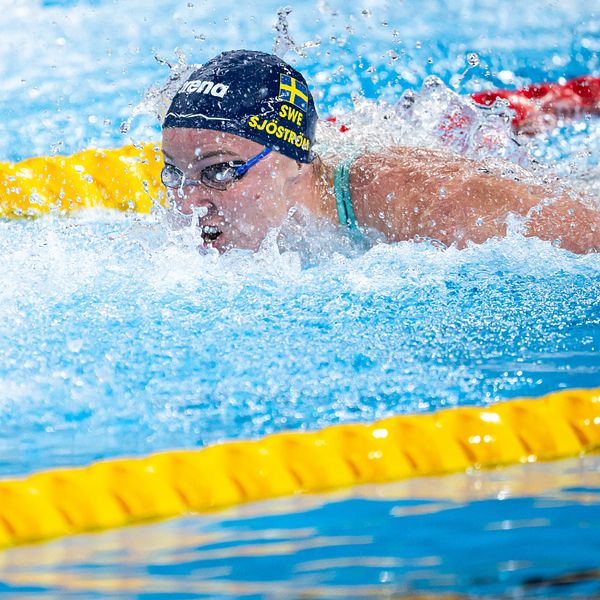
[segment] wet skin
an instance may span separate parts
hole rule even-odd
[[[384,231],[389,241],[413,239],[417,236],[430,237],[463,249],[468,242],[481,243],[492,237],[505,237],[507,230],[507,222],[510,215],[525,217],[522,234],[550,241],[560,241],[560,247],[577,253],[600,252],[600,210],[590,200],[536,184],[530,184],[502,177],[481,163],[428,149],[406,148],[394,148],[384,155],[365,155],[357,160],[351,172],[351,187],[353,204],[359,223]]]
[[[216,190],[205,185],[185,186],[180,190],[169,190],[170,197],[180,212],[189,215],[195,212],[199,215],[199,226],[205,228],[215,228],[221,233],[214,239],[203,238],[220,251],[235,247],[257,249],[270,228],[277,227],[285,220],[291,208],[302,204],[314,213],[334,218],[334,205],[331,211],[321,210],[322,200],[319,194],[322,186],[315,179],[313,166],[300,163],[273,151],[249,170],[242,178],[225,190]],[[231,160],[247,160],[262,151],[264,147],[256,143],[234,135],[206,130],[179,128],[164,129],[162,146],[165,162],[180,168],[188,179],[200,179],[200,173],[206,166]]]
[[[600,211],[567,194],[499,176],[477,162],[428,149],[392,148],[385,153],[363,155],[353,163],[350,178],[352,202],[359,225],[382,231],[390,242],[427,237],[462,248],[469,242],[480,243],[492,237],[506,235],[509,213],[526,217],[522,234],[552,241],[559,240],[561,247],[579,253],[600,250]],[[337,222],[337,214],[332,184],[333,170],[318,159],[309,164],[299,163],[273,151],[226,190],[216,190],[204,185],[182,187],[169,193],[176,207],[183,214],[197,214],[205,245],[210,245],[222,252],[233,247],[257,249],[271,227],[279,227],[294,207],[303,206],[315,215]],[[199,179],[201,170],[209,165],[230,160],[247,160],[264,149],[259,144],[234,135],[208,130],[170,128],[163,131],[163,149],[165,161],[180,168],[189,179]]]

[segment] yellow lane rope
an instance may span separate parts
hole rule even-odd
[[[512,400],[487,407],[466,407],[442,410],[432,414],[391,417],[372,424],[337,425],[312,433],[280,433],[255,441],[230,442],[190,451],[168,451],[141,458],[108,460],[82,468],[62,469],[37,473],[23,479],[0,481],[0,547],[81,532],[122,526],[136,522],[216,509],[241,503],[304,492],[318,492],[356,484],[380,482],[464,470],[470,467],[484,467],[565,457],[600,448],[600,389],[555,392],[541,399]]]
[[[147,143],[136,147],[132,145],[117,149],[103,150],[85,150],[68,157],[58,156],[29,158],[18,163],[0,162],[0,217],[10,218],[21,217],[34,217],[49,212],[64,215],[80,209],[102,207],[126,211],[149,212],[152,205],[152,199],[157,199],[163,193],[159,175],[163,162],[159,144]]]

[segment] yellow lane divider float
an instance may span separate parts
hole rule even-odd
[[[0,162],[0,217],[10,218],[21,217],[33,217],[50,212],[62,215],[69,214],[82,208],[104,207],[126,211],[149,212],[152,205],[152,199],[157,199],[163,193],[159,175],[163,162],[159,144],[147,143],[139,146],[130,145],[119,149],[102,150],[88,149],[69,156],[34,157],[17,163]]]
[[[430,414],[391,417],[372,424],[337,425],[312,433],[299,432],[274,434],[259,440],[224,443],[197,450],[164,452],[141,458],[108,460],[82,468],[62,469],[37,473],[23,479],[0,481],[0,545],[5,546],[70,534],[121,526],[142,521],[218,509],[236,504],[304,492],[318,492],[351,485],[397,480],[403,478],[445,473],[467,469],[572,456],[600,448],[600,389],[556,392],[540,399],[512,400],[485,407],[466,407],[443,410]]]

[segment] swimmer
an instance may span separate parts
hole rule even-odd
[[[315,215],[361,231],[376,229],[390,242],[428,238],[462,248],[469,242],[478,243],[507,233],[507,219],[511,213],[527,218],[524,235],[559,242],[562,248],[578,253],[600,251],[600,212],[571,194],[557,193],[541,185],[525,183],[500,176],[481,163],[432,149],[393,147],[383,152],[366,152],[331,165],[314,151],[317,116],[313,98],[303,75],[279,58],[262,52],[239,50],[222,53],[194,71],[175,95],[164,119],[162,145],[165,163],[161,177],[178,212],[197,216],[203,243],[222,252],[235,247],[256,250],[270,229],[281,225],[293,209],[303,207]]]

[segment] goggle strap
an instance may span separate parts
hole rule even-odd
[[[251,158],[245,163],[236,168],[235,172],[238,177],[244,174],[247,170],[253,166],[269,154],[273,150],[270,148],[265,148],[262,152],[255,156]]]

